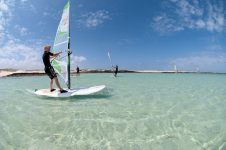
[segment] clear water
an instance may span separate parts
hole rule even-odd
[[[115,78],[110,74],[83,74],[79,77],[72,77],[73,87],[96,85],[105,84],[108,88],[104,92],[91,96],[83,96],[64,99],[38,98],[23,89],[45,88],[49,86],[49,82],[47,77],[20,77],[0,78],[0,149],[27,149],[38,150],[49,149],[53,150],[72,149],[86,150],[91,149],[109,149],[124,150],[128,149],[141,150],[149,149],[160,150],[174,150],[217,149],[226,150],[226,75],[196,74],[119,74],[119,78]]]

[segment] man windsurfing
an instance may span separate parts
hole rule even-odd
[[[114,72],[114,76],[117,77],[118,70],[118,66],[117,65],[114,67],[112,68],[115,68]]]
[[[80,70],[78,66],[77,65],[76,72],[78,74],[80,74]]]
[[[63,52],[55,53],[55,54],[50,52],[51,45],[50,47],[50,45],[46,45],[45,47],[44,45],[44,52],[42,57],[45,68],[45,70],[44,68],[46,74],[49,76],[50,80],[50,92],[52,92],[56,90],[56,89],[53,88],[53,81],[54,79],[57,86],[60,90],[61,93],[66,93],[67,91],[62,88],[61,87],[59,81],[57,77],[57,75],[55,71],[50,62],[50,58],[52,58],[56,57],[61,53]]]

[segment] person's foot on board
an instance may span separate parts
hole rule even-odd
[[[65,93],[69,91],[67,91],[62,89],[61,91],[60,89],[60,93]]]
[[[57,89],[50,89],[50,92],[52,92],[56,90]]]

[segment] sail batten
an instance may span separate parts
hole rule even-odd
[[[63,42],[53,45],[56,46],[63,44],[68,43],[68,40]]]
[[[67,66],[70,65],[70,55],[68,55],[70,38],[69,21],[70,6],[70,2],[68,1],[63,10],[62,16],[60,22],[58,26],[57,32],[55,38],[53,49],[53,53],[62,52],[56,59],[52,61],[52,65],[63,81],[67,84],[68,88],[70,88],[70,69],[67,68],[71,68]],[[69,57],[64,57],[67,55]]]

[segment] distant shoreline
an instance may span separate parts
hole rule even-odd
[[[25,70],[7,69],[0,69],[0,77],[9,77],[32,76],[40,76],[45,75],[45,72],[41,70]],[[202,72],[184,71],[167,71],[149,70],[142,70],[138,71],[134,70],[120,70],[119,73],[171,73],[169,74],[176,73],[188,73],[205,74],[226,74],[226,73],[207,72]],[[102,69],[84,69],[79,72],[81,73],[86,73],[84,74],[91,73],[112,73],[112,70]],[[71,73],[72,75],[76,75],[76,71],[72,71]]]

